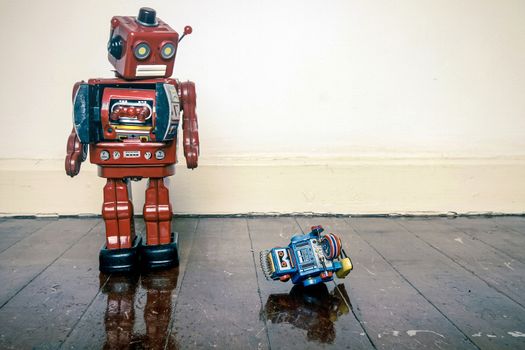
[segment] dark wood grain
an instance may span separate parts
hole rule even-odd
[[[481,348],[515,349],[525,346],[525,338],[512,336],[510,332],[519,331],[525,323],[525,312],[514,302],[500,293],[444,255],[440,253],[399,225],[394,226],[391,219],[353,219],[348,221],[359,235],[373,246],[379,254],[383,256],[400,274],[460,330],[476,345]],[[445,334],[440,335],[446,339]]]
[[[340,235],[346,251],[350,256],[354,264],[354,269],[347,278],[343,281],[351,299],[366,329],[374,340],[376,347],[380,349],[421,349],[425,348],[456,349],[475,349],[476,347],[445,317],[415,289],[359,235],[354,232],[345,219],[321,218],[303,218],[298,220],[302,227],[307,228],[314,224],[322,224],[327,231]],[[413,336],[413,330],[431,330],[437,333],[417,333]],[[392,220],[392,228],[396,226]],[[439,334],[446,335],[443,339]]]
[[[264,325],[259,319],[260,303],[257,292],[257,287],[250,241],[245,218],[200,219],[184,279],[180,292],[173,327],[173,332],[182,348],[215,348],[223,349],[268,348]]]
[[[392,349],[525,349],[524,271],[525,219],[520,217],[403,219],[302,217],[294,218],[180,218],[174,220],[173,227],[180,235],[180,267],[162,272],[127,275],[104,275],[98,273],[98,252],[104,240],[104,227],[100,218],[69,219],[0,219],[0,284],[0,348],[73,349],[121,348],[158,349],[197,348],[277,348],[308,349],[313,348]],[[346,279],[337,281],[342,294],[351,302],[351,309],[346,308],[341,295],[331,283],[307,290],[295,287],[289,282],[267,281],[260,270],[259,251],[289,244],[291,236],[318,224],[341,236],[355,268]],[[136,222],[137,231],[142,232],[145,226],[139,218]]]
[[[3,286],[0,290],[0,307],[3,307],[6,303],[32,280],[69,249],[84,235],[99,222],[95,219],[60,219],[43,226],[41,229],[11,247],[0,254],[0,281],[4,281]]]
[[[516,222],[520,222],[524,220],[523,218],[473,218],[462,217],[452,220],[446,222],[453,227],[486,244],[489,245],[512,258],[525,264],[525,256],[523,253],[523,248],[525,245],[525,231],[521,225],[518,226]]]
[[[499,292],[516,302],[523,308],[525,304],[525,264],[518,261],[482,242],[447,224],[451,219],[409,219],[395,221],[437,250],[477,277],[489,284],[494,290]]]
[[[0,222],[0,253],[17,243],[21,240],[29,236],[50,223],[58,219],[37,219],[33,218],[23,219],[11,218],[13,219],[3,219]]]
[[[495,217],[491,218],[491,222],[492,221],[496,224],[504,226],[509,229],[513,230],[514,231],[525,235],[525,216],[505,216],[501,217]]]
[[[103,225],[96,219],[83,220],[77,219],[66,219],[67,225],[61,225],[75,227],[79,230],[90,228],[89,233],[84,235],[69,249],[52,264],[41,273],[3,307],[0,312],[0,322],[2,330],[0,341],[15,348],[57,348],[81,316],[98,291],[99,287],[98,268],[98,252],[104,240]]]

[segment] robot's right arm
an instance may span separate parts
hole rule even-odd
[[[74,127],[73,127],[71,132],[68,138],[66,152],[65,164],[65,168],[66,174],[72,177],[76,176],[80,170],[81,163],[86,160],[87,156],[88,145],[81,143],[79,138]],[[72,94],[74,99],[81,83],[80,82],[75,84]]]
[[[76,176],[79,173],[81,164],[86,159],[87,155],[87,144],[82,144],[79,139],[74,128],[73,128],[68,139],[67,144],[67,152],[65,160],[65,168],[66,174],[72,177]]]

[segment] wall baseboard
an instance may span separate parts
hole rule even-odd
[[[429,157],[413,158],[288,158],[205,158],[197,170],[187,170],[182,163],[177,168],[177,174],[168,181],[174,213],[178,215],[346,215],[431,216],[524,214],[525,210],[525,158],[433,158]],[[0,159],[0,192],[2,196],[0,211],[4,215],[56,215],[100,215],[104,180],[96,176],[96,166],[84,163],[80,175],[73,179],[65,175],[61,160]],[[135,212],[141,214],[146,181],[133,183],[133,197]]]

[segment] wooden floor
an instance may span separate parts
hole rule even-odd
[[[77,348],[86,349],[109,348],[139,348],[302,349],[307,348],[390,349],[525,349],[525,217],[470,218],[283,218],[195,218],[175,219],[173,227],[180,234],[181,262],[179,269],[140,276],[107,276],[98,273],[98,252],[104,239],[103,223],[97,218],[61,219],[0,219],[0,348]],[[338,280],[339,292],[332,283],[310,290],[292,287],[291,283],[267,281],[260,270],[258,251],[289,243],[290,236],[318,223],[341,236],[356,269],[344,280]],[[343,296],[349,300],[351,308],[344,303]]]

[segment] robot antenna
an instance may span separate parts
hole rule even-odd
[[[192,27],[188,25],[184,27],[184,31],[182,36],[180,37],[178,42],[179,42],[187,35],[191,34],[192,32]]]

